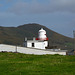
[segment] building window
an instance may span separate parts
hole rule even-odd
[[[34,47],[34,43],[32,43],[32,47]]]

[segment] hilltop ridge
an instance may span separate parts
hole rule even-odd
[[[63,49],[72,49],[73,47],[73,39],[62,35],[57,33],[42,25],[33,23],[31,24],[27,24],[21,25],[17,27],[1,27],[0,25],[0,43],[7,44],[19,45],[23,46],[24,37],[28,37],[26,38],[31,39],[34,37],[37,37],[38,35],[38,31],[40,28],[44,28],[47,32],[47,35],[49,39],[49,46],[57,46]]]

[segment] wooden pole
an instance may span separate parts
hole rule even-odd
[[[17,53],[17,44],[16,47],[15,51],[16,50],[15,52]]]

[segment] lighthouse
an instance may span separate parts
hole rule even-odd
[[[46,32],[42,27],[40,31],[39,29],[38,35],[38,39],[37,37],[36,40],[47,41],[48,39],[46,33]]]
[[[35,39],[33,36],[33,40],[27,40],[27,38],[25,39],[24,46],[26,47],[39,49],[46,49],[46,48],[48,45],[48,39],[46,33],[46,32],[42,27],[38,32],[38,38]]]

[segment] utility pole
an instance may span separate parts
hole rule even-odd
[[[73,34],[74,46],[73,44],[74,48],[74,52],[75,50],[75,30],[73,30]]]
[[[17,44],[16,47],[15,51],[17,54]]]

